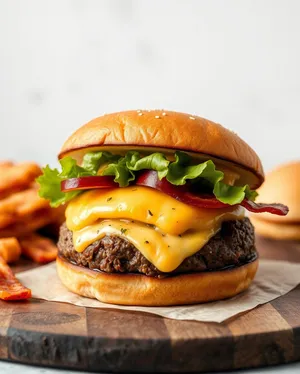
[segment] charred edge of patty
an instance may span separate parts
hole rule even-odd
[[[254,229],[248,217],[242,220],[228,221],[223,223],[220,231],[208,241],[209,242],[193,255],[185,259],[179,267],[170,273],[165,273],[158,270],[152,263],[148,261],[138,249],[125,238],[114,235],[108,235],[90,244],[81,254],[74,249],[72,232],[67,228],[65,223],[61,226],[58,244],[59,252],[60,256],[73,264],[94,270],[109,273],[137,273],[155,277],[163,277],[180,273],[187,273],[219,270],[243,265],[253,261],[257,258],[255,243]]]

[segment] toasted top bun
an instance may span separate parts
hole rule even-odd
[[[94,119],[77,130],[64,144],[59,155],[59,159],[77,150],[89,148],[102,148],[106,146],[120,146],[161,148],[175,150],[181,150],[211,156],[232,163],[248,172],[252,177],[247,180],[253,189],[257,187],[264,181],[264,174],[261,162],[258,156],[251,147],[234,133],[220,125],[200,117],[183,113],[160,110],[147,111],[143,110],[129,111],[108,114]]]
[[[299,190],[300,182],[300,161],[293,162],[281,165],[266,175],[266,179],[262,186],[258,190],[259,195],[256,202],[273,203],[283,203],[289,207],[289,212],[287,216],[280,216],[264,213],[254,216],[258,219],[283,223],[300,223],[300,188]]]

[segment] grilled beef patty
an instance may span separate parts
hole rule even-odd
[[[164,273],[160,271],[142,255],[140,251],[125,238],[112,235],[108,235],[88,246],[82,253],[78,253],[74,248],[73,244],[72,233],[67,227],[65,223],[61,226],[58,244],[59,252],[60,256],[77,265],[110,273],[140,273],[148,276],[161,277],[171,274],[178,273],[197,272],[217,270],[232,266],[237,266],[245,264],[254,260],[257,256],[256,249],[254,243],[254,229],[248,218],[244,218],[243,220],[229,221],[223,223],[220,231],[208,241],[208,243],[193,255],[185,259],[180,266],[171,273]]]

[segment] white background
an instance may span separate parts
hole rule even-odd
[[[71,0],[0,0],[0,159],[32,160],[54,163],[56,155],[66,137],[83,123],[103,113],[128,109],[163,108],[195,113],[221,123],[235,131],[254,147],[261,157],[267,170],[279,163],[300,157],[300,0],[294,0]],[[53,371],[0,363],[0,372],[49,373]],[[271,372],[299,372],[298,364],[266,371]]]
[[[143,108],[164,108],[195,113],[223,124],[235,131],[255,148],[261,157],[267,170],[280,162],[300,157],[300,1],[296,0],[172,0],[0,0],[0,158],[27,159],[53,163],[63,142],[71,132],[87,121],[106,112]]]

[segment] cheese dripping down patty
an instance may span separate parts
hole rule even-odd
[[[93,242],[102,238],[107,235],[115,235],[126,238],[130,242],[158,269],[163,272],[170,272],[174,270],[182,263],[184,259],[196,253],[220,230],[222,222],[230,220],[239,220],[244,218],[244,208],[238,206],[221,209],[201,209],[187,205],[163,193],[149,187],[131,186],[126,188],[106,189],[96,189],[85,192],[70,202],[66,210],[66,222],[68,229],[73,232],[73,241],[75,250],[81,252]]]

